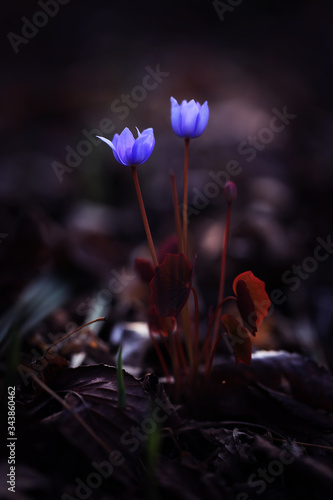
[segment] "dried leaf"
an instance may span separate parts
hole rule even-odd
[[[265,283],[254,276],[250,270],[237,276],[233,283],[233,290],[237,299],[237,305],[243,320],[243,324],[250,332],[254,336],[266,315],[271,304],[269,297],[265,290]]]
[[[53,390],[69,404],[73,411],[79,415],[91,428],[102,441],[109,450],[124,458],[123,462],[127,468],[133,468],[137,466],[138,456],[141,452],[145,439],[145,430],[142,426],[143,422],[150,420],[152,402],[139,381],[127,373],[123,372],[126,395],[126,409],[118,408],[117,369],[106,365],[92,365],[71,369],[63,370],[50,386]],[[44,394],[30,405],[34,416],[47,415],[42,421],[45,425],[56,425],[60,431],[69,441],[80,449],[89,459],[104,460],[108,457],[108,453],[82,426],[74,417],[72,413],[54,404],[54,400],[48,395]],[[125,481],[124,471],[121,465],[114,467],[114,475]]]

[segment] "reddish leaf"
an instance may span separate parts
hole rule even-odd
[[[160,333],[165,336],[168,336],[168,333],[169,327],[173,333],[176,323],[175,317],[163,317],[159,316],[154,305],[150,305],[148,312],[149,322],[149,328],[152,333],[156,334]]]
[[[162,317],[172,316],[176,317],[180,312],[188,300],[192,285],[193,270],[193,266],[185,255],[181,253],[179,254],[167,254],[164,259],[163,263],[159,265],[155,268],[155,274],[150,284],[151,293],[150,298],[150,302],[155,308],[158,315]]]
[[[250,270],[237,276],[233,283],[233,290],[237,298],[237,305],[241,315],[244,325],[250,332],[254,336],[266,315],[271,304],[269,297],[265,290],[265,283],[254,276]]]
[[[134,263],[134,267],[136,271],[140,277],[142,281],[148,284],[149,284],[153,277],[155,272],[154,267],[151,261],[147,259],[141,258],[136,258]]]
[[[236,363],[240,362],[246,364],[250,364],[251,360],[251,354],[252,350],[251,341],[247,329],[243,327],[237,319],[233,316],[229,314],[224,314],[221,319],[221,320],[227,331],[229,335],[229,339],[235,354]]]
[[[172,235],[168,237],[159,245],[159,247],[157,251],[158,263],[162,263],[164,259],[167,254],[177,254],[178,252],[178,240],[176,235]]]

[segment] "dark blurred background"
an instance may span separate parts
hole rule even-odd
[[[227,275],[228,293],[235,275],[249,269],[266,283],[268,292],[278,288],[285,298],[277,304],[258,345],[270,349],[286,348],[305,352],[325,364],[332,364],[333,256],[320,263],[312,260],[319,236],[326,242],[332,232],[333,157],[332,60],[332,9],[329,2],[248,0],[224,2],[134,2],[114,3],[104,0],[71,0],[66,3],[15,0],[1,7],[0,166],[0,235],[2,316],[15,304],[24,289],[45,273],[64,280],[71,285],[70,299],[64,300],[53,327],[60,329],[70,320],[83,322],[79,306],[102,290],[109,290],[107,305],[128,304],[115,315],[115,319],[141,317],[136,307],[137,297],[133,284],[123,287],[121,295],[110,295],[109,279],[115,271],[133,273],[133,257],[146,254],[145,240],[130,171],[116,162],[110,149],[93,141],[97,132],[110,138],[126,126],[133,130],[154,127],[156,147],[148,162],[139,167],[139,176],[154,239],[158,246],[174,230],[169,171],[175,171],[181,196],[183,160],[183,141],[174,135],[170,125],[170,97],[210,103],[210,119],[205,133],[191,142],[189,200],[198,212],[190,218],[193,253],[197,252],[196,278],[204,317],[217,298],[219,263],[226,205],[221,193],[209,195],[210,172],[221,173],[231,159],[238,162],[242,172],[233,178],[240,192],[233,211]],[[293,116],[280,132],[266,136],[262,130],[268,127],[276,109],[281,114],[285,108]],[[157,72],[155,88],[144,91],[137,89],[150,71]],[[253,155],[247,150],[249,138],[257,138],[261,137]],[[129,105],[118,102],[133,94]]]

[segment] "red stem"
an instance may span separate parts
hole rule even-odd
[[[199,314],[198,297],[195,288],[194,289],[193,285],[191,290],[193,295],[194,300],[195,312],[195,327],[194,348],[194,363],[198,363],[198,351],[199,331]]]
[[[158,266],[158,262],[156,253],[151,233],[146,213],[143,200],[141,191],[137,174],[136,166],[131,167],[137,195],[140,208],[141,214],[145,229],[148,243],[153,262],[155,267]]]
[[[208,365],[208,368],[205,369],[205,373],[206,379],[208,378],[211,372],[212,366],[213,361],[216,350],[219,343],[224,335],[222,333],[218,338],[215,343],[215,345],[212,345],[212,349]]]
[[[213,327],[214,322],[216,319],[219,311],[226,302],[231,301],[237,301],[236,297],[230,296],[225,298],[218,304],[218,305],[211,317],[208,326],[204,341],[202,350],[202,354],[200,357],[200,362],[202,358],[202,356],[205,357],[208,350],[209,339],[212,327]],[[208,364],[208,358],[205,358],[205,363],[207,367]]]
[[[227,248],[229,233],[230,224],[231,208],[231,202],[228,202],[228,207],[227,211],[226,224],[224,233],[223,244],[223,249],[221,259],[220,282],[219,287],[219,291],[217,304],[219,305],[222,301],[224,291],[225,279],[225,266],[226,262]],[[216,315],[215,321],[214,332],[213,330],[212,346],[215,344],[217,337],[220,324],[218,317]]]
[[[171,379],[170,374],[165,363],[162,353],[155,338],[154,337],[153,333],[150,331],[149,331],[151,339],[153,343],[154,347],[156,351],[160,362],[164,373],[167,379],[169,384],[171,383]]]
[[[179,202],[176,183],[175,177],[174,173],[171,173],[171,182],[172,186],[173,200],[175,219],[177,235],[178,247],[178,251],[179,253],[183,252],[183,248],[182,233],[181,221],[179,207]]]
[[[184,254],[188,257],[188,176],[189,154],[189,150],[190,138],[185,138],[185,147],[184,170],[183,193],[183,226]]]
[[[185,371],[186,375],[188,375],[188,368],[184,352],[182,344],[178,332],[176,332],[176,337],[177,345],[184,371]]]

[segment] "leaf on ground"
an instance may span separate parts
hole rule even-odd
[[[301,440],[307,440],[306,436],[311,432],[317,437],[320,433],[320,422],[325,422],[325,428],[333,429],[333,420],[331,415],[333,407],[333,376],[314,362],[298,354],[291,354],[286,352],[264,351],[257,351],[252,356],[251,365],[240,364],[237,366],[231,361],[220,366],[216,366],[212,374],[212,378],[219,388],[219,395],[216,399],[217,408],[215,413],[223,418],[242,420],[246,418],[250,421],[266,426],[271,429],[279,429],[280,433],[285,433],[287,429]],[[310,423],[308,416],[311,409],[316,410]],[[308,407],[306,414],[303,405]]]
[[[151,415],[153,405],[151,399],[144,390],[140,382],[124,371],[124,381],[126,392],[126,409],[118,409],[117,376],[116,368],[105,365],[93,365],[64,370],[49,386],[70,405],[73,410],[88,424],[109,450],[124,458],[124,466],[132,469],[137,466],[138,456],[146,439],[146,434],[154,424]],[[96,460],[104,460],[108,458],[108,452],[83,427],[74,417],[72,413],[57,404],[48,394],[44,394],[42,403],[39,399],[31,403],[31,409],[36,411],[37,419],[42,411],[43,416],[42,423],[46,425],[56,425],[62,434],[90,458]],[[125,479],[124,472],[120,466],[114,468],[116,477]]]
[[[332,469],[321,460],[306,456],[297,457],[289,453],[281,452],[281,449],[268,442],[267,440],[257,435],[254,448],[256,452],[263,456],[265,463],[269,464],[277,461],[285,466],[282,469],[289,477],[294,485],[297,485],[298,498],[332,498],[333,484],[333,480]],[[296,497],[291,495],[291,499]]]
[[[291,415],[302,421],[306,421],[310,423],[314,426],[317,426],[323,429],[333,429],[333,421],[324,414],[314,409],[310,406],[295,399],[293,397],[266,387],[260,383],[256,383],[256,386],[266,393],[275,402]]]
[[[216,499],[221,498],[225,498],[222,492],[224,489],[221,478],[211,473],[207,470],[207,466],[200,461],[195,461],[191,464],[185,464],[162,457],[160,457],[159,463],[155,470],[156,477],[158,481],[160,496],[157,498],[172,498],[175,500],[201,500],[204,498]]]

